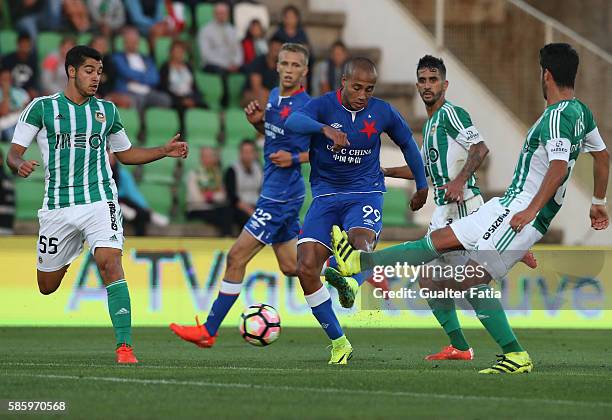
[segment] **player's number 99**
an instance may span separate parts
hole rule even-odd
[[[374,222],[378,222],[381,218],[381,214],[379,210],[375,209],[371,206],[367,205],[362,208],[363,213],[364,211],[363,219],[367,219],[371,214],[374,214]]]
[[[39,239],[39,252],[41,253],[56,254],[57,250],[58,238],[52,237],[47,238],[46,236],[42,235],[41,235]]]

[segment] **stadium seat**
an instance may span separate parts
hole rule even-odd
[[[146,143],[151,146],[155,146],[164,144],[177,133],[179,132],[179,122],[176,110],[156,107],[152,107],[147,110],[145,114],[146,126]]]
[[[171,45],[173,41],[171,37],[157,37],[154,49],[155,51],[155,61],[159,69],[168,59]]]
[[[37,49],[39,62],[42,62],[47,55],[52,52],[58,50],[61,39],[63,36],[62,34],[55,32],[43,32],[39,34],[37,42]]]
[[[140,121],[138,113],[135,109],[129,108],[120,108],[119,113],[120,117],[129,139],[133,142],[136,142],[138,132],[140,128]]]
[[[17,177],[15,181],[16,197],[16,218],[20,220],[33,220],[37,219],[37,211],[41,208],[44,195],[44,188],[45,184],[43,178],[31,177],[26,179]]]
[[[17,42],[17,32],[13,30],[0,30],[0,54],[4,55],[15,51]]]
[[[189,143],[193,145],[205,145],[216,146],[216,139],[219,133],[220,127],[219,115],[215,112],[201,109],[189,109],[185,115],[185,136]]]
[[[389,187],[384,195],[383,220],[385,226],[407,226],[406,214],[408,206],[408,202],[409,198],[406,193],[405,189]]]
[[[225,133],[226,135],[225,140],[227,145],[240,143],[242,140],[247,138],[252,139],[256,138],[257,134],[254,128],[247,120],[242,109],[229,109],[225,114]]]
[[[196,10],[196,21],[199,29],[214,19],[214,5],[210,4],[198,4]]]
[[[173,199],[173,195],[169,185],[160,184],[148,182],[143,182],[138,186],[147,201],[151,209],[155,210],[157,212],[165,215],[169,215],[171,211]]]
[[[220,109],[220,100],[222,96],[222,82],[220,76],[215,74],[197,71],[196,70],[195,75],[196,82],[198,87],[202,93],[206,102],[210,108],[216,110]]]
[[[229,107],[235,107],[240,108],[240,103],[244,86],[245,85],[246,77],[243,73],[235,73],[228,76],[228,80],[229,98]]]
[[[221,149],[220,154],[221,161],[221,165],[224,170],[233,165],[237,161],[239,153],[238,145],[227,145]]]
[[[139,49],[138,47],[139,52],[145,56],[149,56],[150,52],[148,43],[146,39],[141,37],[140,40],[139,45]],[[120,52],[124,51],[123,42],[123,37],[121,36],[116,36],[114,42],[114,52]]]
[[[162,159],[143,165],[143,171],[142,182],[148,184],[152,183],[159,184],[170,185],[175,182],[175,177],[174,175],[178,159],[166,157]]]
[[[77,40],[77,45],[88,45],[90,42],[92,38],[92,34],[88,33],[86,33],[78,35]]]

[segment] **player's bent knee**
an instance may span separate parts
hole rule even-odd
[[[237,248],[232,247],[227,255],[226,260],[226,270],[233,270],[242,268],[246,267],[245,258],[240,256],[240,252],[235,249]]]
[[[285,276],[290,277],[296,276],[298,275],[297,264],[293,264],[281,263],[279,268]]]

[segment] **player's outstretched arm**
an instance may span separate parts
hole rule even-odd
[[[23,157],[24,154],[27,149],[20,145],[13,143],[12,144],[7,156],[7,164],[12,171],[17,174],[21,177],[26,178],[32,173],[39,164],[36,160],[24,160]]]
[[[250,124],[261,134],[265,134],[264,117],[264,111],[257,100],[252,100],[244,109],[245,115]]]
[[[179,140],[180,136],[180,133],[174,136],[168,143],[162,146],[150,148],[136,147],[131,147],[125,151],[115,152],[115,155],[120,162],[124,164],[129,164],[133,165],[150,163],[165,157],[182,158],[186,158],[188,154],[188,147],[187,143]]]
[[[389,168],[381,167],[381,171],[382,171],[385,177],[403,179],[414,180],[414,176],[412,172],[409,167],[405,166],[399,167],[391,167]]]
[[[568,162],[564,160],[552,160],[540,186],[539,190],[525,210],[516,213],[510,221],[510,226],[518,233],[535,218],[538,213],[544,206],[555,194],[563,182],[568,173]]]
[[[590,213],[591,225],[593,229],[598,230],[606,229],[609,225],[609,219],[606,206],[606,193],[610,170],[609,153],[606,148],[605,150],[589,152],[593,158],[593,171],[594,183],[593,202],[590,209]]]
[[[292,131],[299,134],[311,135],[321,133],[331,140],[333,141],[332,151],[336,152],[350,145],[346,133],[321,123],[300,110],[291,114],[284,125]]]
[[[462,202],[463,200],[464,185],[472,175],[480,166],[489,152],[489,150],[484,141],[482,141],[470,146],[464,167],[454,179],[448,183],[439,187],[439,189],[446,189],[445,199],[451,201]]]

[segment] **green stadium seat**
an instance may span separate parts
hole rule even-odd
[[[141,37],[138,50],[142,55],[148,56],[150,55],[150,51],[148,43],[146,39]],[[114,52],[120,52],[124,51],[123,41],[123,37],[121,36],[116,36],[114,42]]]
[[[196,9],[196,21],[199,29],[214,19],[214,5],[210,4],[199,4]]]
[[[156,107],[152,107],[147,110],[145,114],[146,126],[146,143],[152,146],[156,146],[165,144],[172,137],[179,132],[179,120],[176,110]]]
[[[220,150],[221,165],[224,170],[231,166],[237,161],[239,154],[239,150],[238,145],[227,145]]]
[[[154,49],[155,49],[155,60],[158,68],[160,68],[168,59],[171,45],[174,40],[170,37],[157,37],[156,41]]]
[[[405,189],[399,188],[388,187],[387,191],[384,195],[383,217],[384,225],[387,226],[407,226],[406,214],[408,206],[408,198]]]
[[[228,79],[229,99],[229,107],[235,107],[240,108],[240,104],[242,96],[242,94],[246,79],[245,75],[241,73],[235,73],[229,75]]]
[[[89,45],[90,42],[92,38],[92,34],[88,33],[82,33],[84,34],[79,34],[77,38],[77,45]]]
[[[143,165],[143,171],[142,182],[150,184],[150,183],[170,185],[175,182],[175,176],[174,176],[178,159],[166,157],[162,159]]]
[[[135,109],[129,108],[120,108],[119,113],[120,117],[129,139],[133,142],[136,142],[138,133],[140,128],[140,121],[138,113]]]
[[[242,109],[228,109],[225,115],[225,140],[227,145],[235,144],[239,144],[242,140],[247,138],[252,139],[256,139],[257,133],[253,126],[247,120]]]
[[[196,70],[195,75],[196,82],[198,87],[204,96],[205,100],[211,109],[216,110],[220,110],[220,102],[222,95],[223,88],[222,87],[222,82],[220,76],[215,74],[198,71]]]
[[[59,33],[55,32],[41,32],[38,37],[37,44],[38,58],[40,63],[50,53],[59,49],[59,45],[63,35]]]
[[[16,50],[17,38],[17,32],[13,30],[0,30],[0,54],[4,55],[8,53],[14,52]]]
[[[19,220],[33,220],[37,219],[37,211],[41,208],[44,195],[44,188],[45,184],[43,178],[30,177],[26,179],[20,178],[16,178],[15,184],[16,194],[16,218]]]
[[[220,119],[218,113],[212,111],[200,109],[189,109],[185,115],[185,135],[190,144],[197,145],[216,146],[216,139],[220,130]]]
[[[166,215],[170,214],[172,206],[173,198],[172,192],[169,185],[160,184],[149,182],[142,182],[139,186],[140,191],[144,196],[151,208],[159,213]]]

